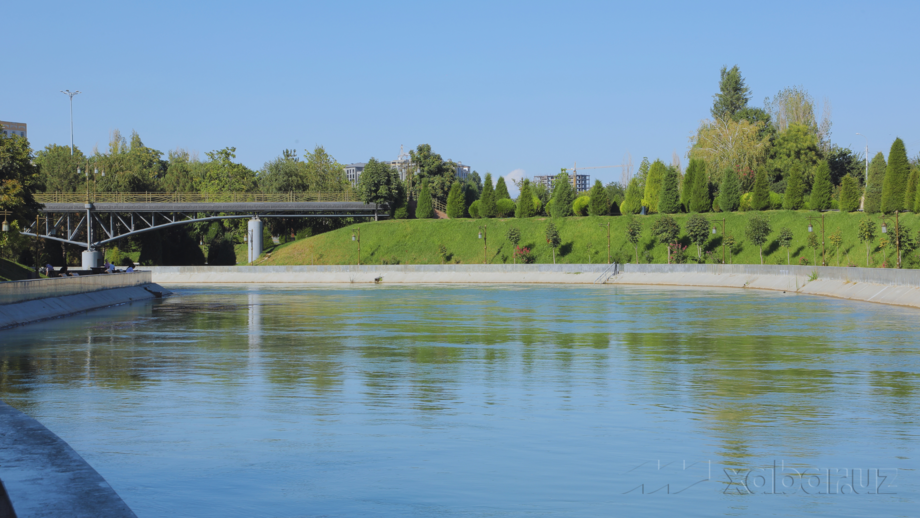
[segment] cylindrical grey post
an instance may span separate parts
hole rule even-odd
[[[254,218],[248,221],[248,262],[253,263],[262,253],[262,242],[263,226],[261,221],[257,218]]]

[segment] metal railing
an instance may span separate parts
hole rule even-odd
[[[442,201],[436,198],[432,197],[432,205],[434,209],[434,210],[442,212],[446,214],[447,209],[446,208],[446,203],[442,202]]]
[[[63,193],[42,193],[33,195],[38,203],[84,203],[88,200],[92,203],[218,203],[263,202],[271,203],[316,202],[361,202],[360,197],[356,191],[338,191],[336,192],[303,192],[269,193],[232,192],[216,193],[194,192],[190,193],[168,192],[107,192],[87,193],[83,192]]]

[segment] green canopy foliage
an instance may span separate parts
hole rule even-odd
[[[535,196],[532,191],[530,182],[528,179],[524,179],[518,199],[518,201],[515,216],[519,218],[529,218],[534,216],[536,214],[534,200]]]
[[[759,168],[756,173],[753,192],[751,200],[751,209],[757,211],[764,210],[768,210],[770,206],[769,190],[767,174],[765,168]]]
[[[633,214],[637,214],[641,212],[641,207],[642,193],[638,177],[633,177],[627,187],[625,199],[620,205],[619,209],[622,214],[626,215]]]
[[[553,186],[552,202],[552,217],[565,217],[573,215],[573,205],[576,195],[571,183],[571,178],[564,169],[560,174],[556,176]]]
[[[905,205],[906,191],[910,173],[910,166],[904,144],[900,138],[896,138],[890,149],[882,192],[881,211],[885,213],[892,213],[899,210],[908,209]]]
[[[868,184],[866,189],[864,205],[864,212],[868,214],[873,214],[881,212],[882,204],[882,193],[887,165],[883,154],[879,151],[871,161],[869,167],[868,180]]]
[[[705,170],[701,168],[694,176],[694,184],[691,199],[691,204],[690,208],[692,212],[699,213],[710,212],[712,204],[710,196],[708,175]]]
[[[645,191],[642,203],[647,207],[649,213],[659,213],[659,208],[658,206],[660,198],[660,193],[667,170],[667,166],[660,160],[655,160],[649,169],[648,176],[645,183]]]
[[[838,203],[839,210],[845,212],[853,212],[859,209],[861,195],[861,190],[858,182],[854,177],[847,175],[842,178],[840,193]]]
[[[609,214],[610,210],[611,202],[608,197],[607,191],[599,180],[596,180],[589,194],[590,198],[589,214],[593,216],[601,216]]]
[[[510,200],[512,199],[508,191],[506,183],[504,177],[499,176],[495,186],[494,195],[495,200],[506,199]]]
[[[659,194],[658,207],[660,213],[665,214],[672,214],[680,212],[681,208],[679,186],[679,175],[677,169],[672,167],[667,167],[664,172],[664,176]],[[598,181],[595,186],[602,191],[599,180]]]
[[[491,218],[495,216],[495,195],[491,175],[490,173],[486,173],[482,192],[480,198],[479,215],[483,218]]]
[[[431,195],[428,185],[428,179],[423,180],[419,191],[415,215],[417,219],[429,219],[435,217]]]
[[[746,85],[737,65],[729,69],[724,65],[720,72],[719,92],[713,96],[714,100],[711,114],[714,119],[731,119],[741,112],[745,109],[750,98],[750,90]]]
[[[831,183],[830,173],[830,169],[826,161],[821,161],[817,168],[814,183],[809,201],[809,208],[813,210],[824,211],[831,208],[832,192],[833,187]]]
[[[738,210],[740,204],[741,192],[741,188],[740,181],[736,172],[730,168],[726,168],[723,172],[719,195],[719,209],[723,212],[733,212]]]
[[[462,218],[465,212],[464,199],[460,182],[455,181],[451,187],[447,200],[447,214],[448,218],[453,219]]]

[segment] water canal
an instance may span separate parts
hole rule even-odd
[[[919,507],[917,474],[920,438],[920,355],[916,310],[770,292],[614,287],[290,287],[178,287],[176,297],[105,310],[1,332],[0,396],[68,441],[108,480],[139,516],[560,516],[759,515],[912,516]]]

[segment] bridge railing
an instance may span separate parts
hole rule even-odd
[[[308,192],[262,193],[236,192],[215,193],[195,192],[190,193],[170,192],[107,192],[87,193],[83,192],[63,193],[42,193],[33,195],[38,203],[84,203],[88,200],[93,203],[225,203],[266,202],[270,203],[297,202],[361,202],[360,197],[356,191],[339,191],[337,192]]]

